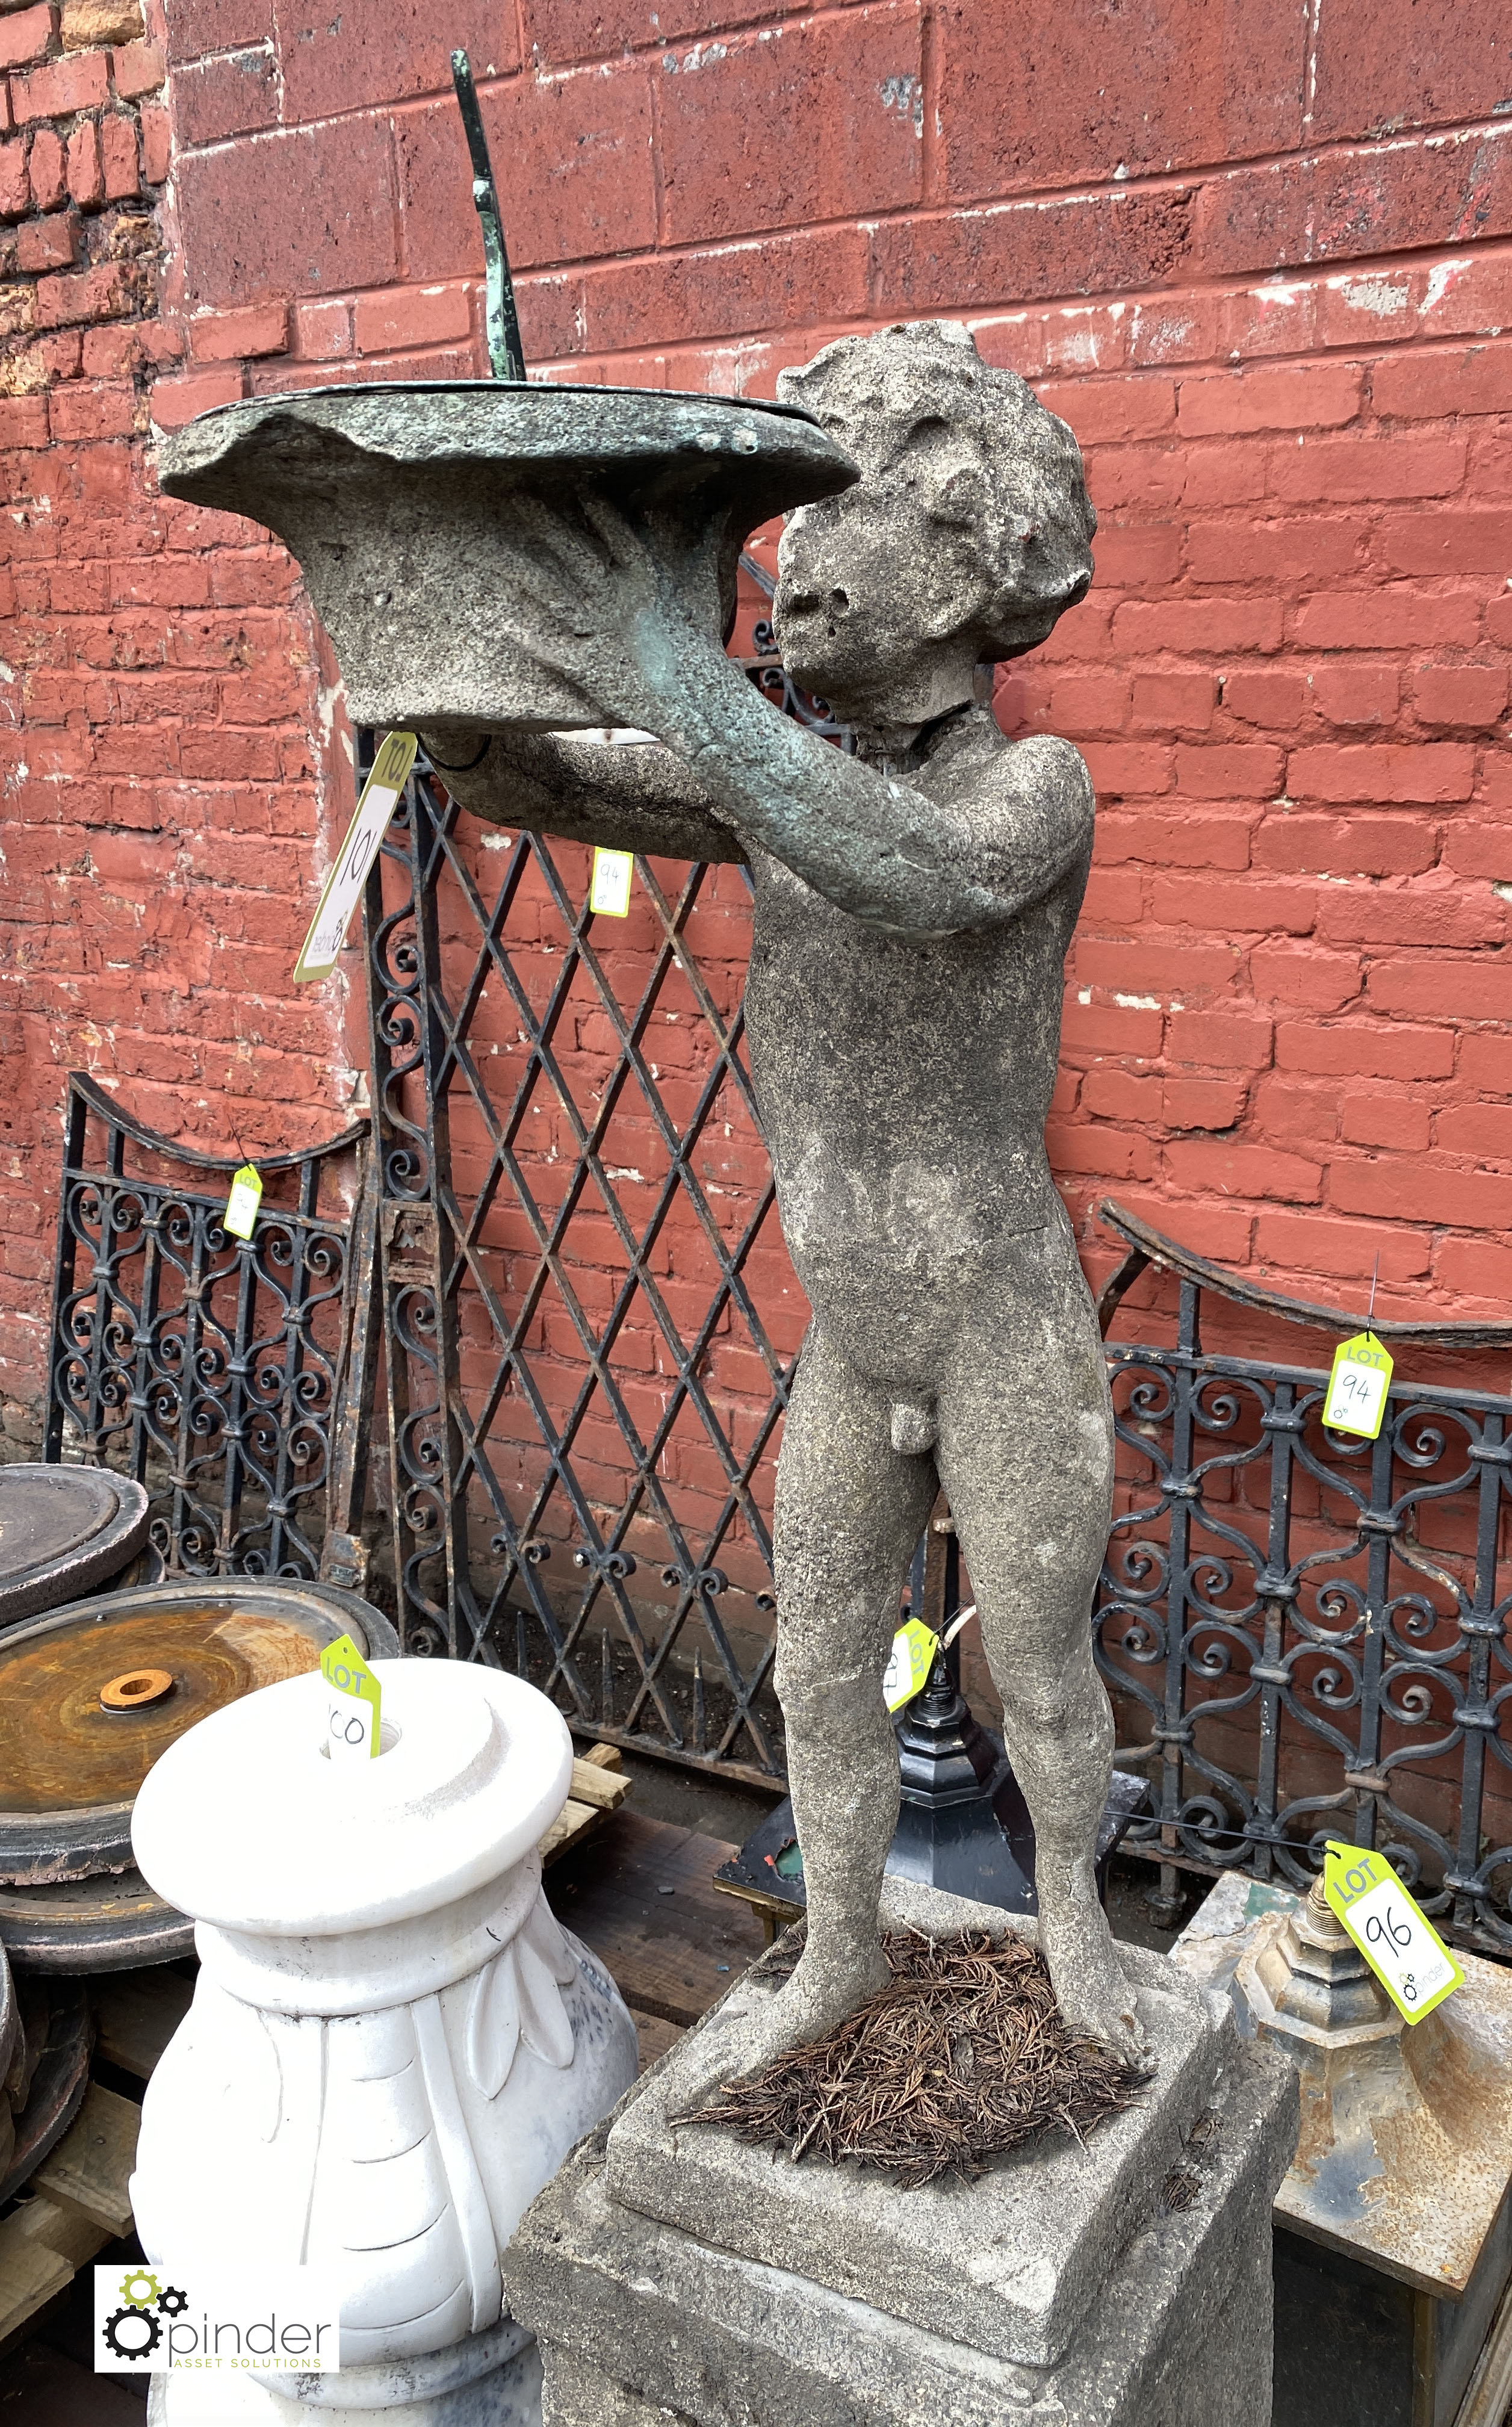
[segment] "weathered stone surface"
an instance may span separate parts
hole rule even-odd
[[[762,1979],[745,1981],[676,2047],[618,2118],[607,2142],[606,2188],[616,2201],[716,2246],[758,2261],[777,2254],[793,2272],[1002,2359],[1047,2367],[1063,2355],[1130,2237],[1159,2207],[1162,2182],[1181,2165],[1189,2133],[1210,2107],[1236,2038],[1229,2016],[1158,1953],[1122,1947],[1125,1968],[1136,1982],[1159,2067],[1134,2106],[1102,2124],[1084,2147],[1072,2139],[1044,2139],[993,2169],[968,2190],[949,2180],[907,2191],[878,2171],[792,2161],[741,2142],[724,2128],[675,2125],[708,2075],[710,2046],[724,2048],[721,2066],[739,2073],[746,2037],[761,2037],[761,2007],[774,1993]],[[1038,1938],[1034,1924],[889,1878],[883,1892],[887,1922],[943,1933],[967,1928]]]
[[[813,1308],[779,1458],[773,1543],[778,1605],[777,1679],[807,1896],[807,1948],[745,2061],[821,2035],[886,1982],[876,1905],[899,1807],[899,1753],[880,1687],[909,1557],[942,1486],[962,1542],[1016,1769],[1033,1819],[1045,1955],[1072,2028],[1137,2061],[1145,2034],[1095,1892],[1094,1848],[1110,1780],[1114,1730],[1087,1625],[1112,1507],[1113,1420],[1101,1343],[1043,1139],[1057,1065],[1064,963],[1089,871],[1094,802],[1088,772],[1071,746],[1043,733],[1009,742],[973,689],[977,665],[1034,648],[1088,589],[1095,522],[1073,434],[1015,376],[984,364],[965,329],[919,323],[838,341],[778,384],[860,471],[854,485],[790,513],[781,542],[773,620],[788,669],[855,728],[856,754],[839,754],[777,713],[711,643],[710,619],[680,616],[654,554],[627,525],[599,532],[610,567],[555,561],[556,623],[529,642],[600,724],[653,735],[658,747],[616,751],[512,734],[478,748],[459,704],[437,730],[435,754],[458,800],[482,815],[637,850],[748,860],[756,901],[746,1009],[756,1085],[788,1245]],[[628,645],[611,660],[593,637],[610,613]]]
[[[544,2392],[544,2420],[555,2427],[689,2427],[689,2414],[648,2400],[626,2386],[617,2385],[600,2369],[559,2347],[552,2354]]]
[[[272,529],[295,555],[338,654],[351,720],[382,727],[460,724],[535,729],[594,726],[605,721],[594,702],[629,643],[615,579],[575,622],[573,579],[605,570],[594,505],[605,501],[648,537],[669,593],[716,650],[733,606],[737,559],[747,533],[779,510],[831,494],[855,479],[854,465],[805,413],[715,397],[481,383],[315,391],[222,406],[162,444],[158,479],[169,494],[247,516]],[[564,626],[583,650],[583,664],[567,672],[561,646]]]
[[[602,2126],[528,2210],[505,2258],[510,2304],[538,2332],[546,2369],[545,2427],[663,2427],[664,2420],[724,2427],[1269,2427],[1271,2370],[1270,2203],[1295,2135],[1295,2082],[1281,2061],[1229,2036],[1211,2111],[1218,2119],[1188,2146],[1163,2197],[1111,2261],[1106,2279],[1055,2367],[1019,2367],[807,2280],[784,2267],[780,2235],[763,2265],[624,2208],[609,2192]]]

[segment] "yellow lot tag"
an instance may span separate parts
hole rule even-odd
[[[350,920],[418,750],[416,735],[408,731],[391,731],[382,741],[359,800],[354,816],[326,884],[293,973],[295,983],[305,983],[330,974],[340,955]]]
[[[256,1168],[247,1163],[235,1173],[221,1226],[227,1232],[245,1241],[252,1239],[259,1211],[263,1184]]]
[[[634,857],[630,853],[595,846],[590,893],[590,908],[594,913],[619,917],[628,915]]]
[[[1323,1422],[1327,1427],[1374,1441],[1381,1430],[1394,1360],[1372,1332],[1367,1330],[1341,1344],[1336,1351],[1325,1404]]]
[[[327,1749],[333,1760],[376,1758],[381,1749],[381,1684],[349,1635],[324,1649],[319,1665],[328,1688]]]
[[[1408,2023],[1419,2022],[1464,1982],[1464,1972],[1382,1856],[1365,1849],[1330,1842],[1325,1850],[1325,1895],[1329,1906]]]
[[[910,1619],[895,1635],[884,1681],[884,1699],[889,1712],[902,1707],[922,1688],[928,1678],[940,1638],[919,1620]]]

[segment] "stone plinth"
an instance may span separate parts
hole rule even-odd
[[[1132,2110],[1110,2120],[1083,2146],[1046,2142],[993,2169],[978,2183],[901,2191],[876,2173],[791,2163],[711,2127],[670,2126],[706,2059],[702,2044],[719,2012],[657,2066],[528,2211],[505,2261],[512,2312],[537,2330],[546,2369],[545,2427],[645,2427],[664,2417],[709,2427],[993,2427],[1019,2418],[1050,2427],[1269,2427],[1271,2375],[1269,2208],[1295,2137],[1295,2088],[1278,2060],[1242,2044],[1228,2016],[1159,1957],[1125,1948],[1162,2068]],[[1005,1929],[1002,1914],[889,1882],[888,1918],[938,1929]],[[771,1993],[744,1982],[731,2002]]]

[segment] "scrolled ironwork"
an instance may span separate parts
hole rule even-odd
[[[1327,1371],[1211,1353],[1202,1345],[1203,1309],[1225,1303],[1347,1336],[1364,1314],[1284,1298],[1195,1257],[1116,1205],[1100,1211],[1130,1250],[1103,1295],[1104,1330],[1131,1282],[1155,1264],[1178,1283],[1176,1336],[1167,1345],[1108,1344],[1120,1455],[1120,1496],[1095,1615],[1097,1654],[1125,1735],[1144,1739],[1118,1757],[1147,1762],[1154,1807],[1125,1843],[1167,1871],[1239,1869],[1305,1888],[1318,1873],[1328,1836],[1382,1849],[1441,1927],[1469,1946],[1512,1954],[1512,1863],[1485,1848],[1507,1837],[1512,1790],[1506,1720],[1512,1702],[1504,1573],[1512,1537],[1512,1401],[1492,1392],[1394,1379],[1380,1437],[1374,1444],[1323,1427]],[[1512,1325],[1387,1324],[1374,1328],[1404,1348],[1512,1348]]]
[[[149,1130],[83,1073],[69,1079],[43,1457],[107,1465],[147,1485],[152,1500],[151,1538],[171,1574],[317,1577],[331,1510],[332,1462],[349,1339],[350,1215],[337,1183],[367,1136],[365,1121],[306,1153],[268,1156],[258,1165],[269,1192],[250,1242],[224,1230],[227,1186],[237,1159],[204,1155]],[[213,1193],[184,1184],[184,1172],[219,1181]]]

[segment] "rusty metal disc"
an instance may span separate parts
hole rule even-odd
[[[120,1573],[145,1541],[149,1524],[149,1495],[140,1484],[98,1468],[24,1462],[0,1467],[0,1630],[68,1603]]]
[[[22,2047],[21,2015],[15,1987],[4,1951],[0,1947],[0,2179],[6,2175],[12,2162],[15,2137],[13,2106],[7,2093],[8,2081]]]
[[[142,1778],[167,1746],[202,1718],[260,1686],[317,1667],[321,1648],[349,1631],[368,1656],[393,1656],[398,1641],[382,1615],[357,1596],[322,1586],[231,1579],[159,1585],[78,1604],[0,1637],[0,1888],[44,1889],[129,1868],[131,1812]],[[0,1939],[22,1962],[42,1963],[8,1898],[0,1909]],[[106,1707],[103,1691],[153,1674],[170,1679],[170,1686]]]

